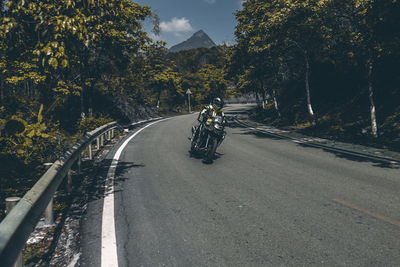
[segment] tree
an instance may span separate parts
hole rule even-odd
[[[239,22],[236,31],[236,37],[240,43],[242,39],[248,39],[247,44],[248,51],[251,51],[262,57],[266,61],[272,62],[272,66],[268,68],[273,74],[277,80],[279,69],[279,64],[276,64],[276,60],[290,64],[302,61],[304,68],[304,81],[306,96],[307,109],[313,123],[315,123],[315,116],[311,101],[310,83],[311,63],[322,48],[321,19],[319,11],[323,8],[324,1],[298,1],[294,0],[290,1],[259,1],[249,0],[244,3],[242,10],[237,12],[236,16]]]
[[[336,0],[329,3],[326,8],[324,15],[328,22],[327,26],[332,34],[328,36],[331,42],[341,56],[353,64],[363,66],[366,80],[366,85],[368,92],[370,110],[371,132],[374,137],[378,137],[378,128],[375,101],[374,100],[374,71],[376,63],[383,57],[389,55],[393,55],[397,51],[399,46],[400,34],[394,28],[399,29],[399,23],[394,17],[400,10],[398,1],[390,1],[384,2],[372,0],[358,0],[348,1]]]
[[[201,94],[197,94],[196,100],[199,102],[210,101],[215,97],[219,97],[223,98],[227,89],[228,83],[226,79],[226,74],[225,69],[216,67],[216,66],[209,64],[205,64],[198,72],[198,74],[203,83],[201,90]]]
[[[157,42],[152,45],[147,47],[146,52],[146,58],[147,64],[145,70],[146,77],[147,81],[147,87],[155,93],[155,100],[157,108],[159,108],[161,104],[161,98],[163,93],[166,94],[173,99],[170,103],[164,103],[168,105],[175,101],[176,106],[184,101],[184,93],[181,87],[181,79],[179,74],[174,70],[175,66],[168,61],[166,56],[167,50],[162,42]]]

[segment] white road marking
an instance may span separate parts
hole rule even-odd
[[[155,121],[138,130],[123,143],[119,148],[115,154],[108,172],[106,182],[106,195],[104,199],[102,222],[102,228],[101,251],[101,267],[118,267],[117,247],[115,229],[114,206],[114,181],[115,171],[117,167],[120,156],[123,150],[132,139],[143,130],[148,127],[156,123],[167,120],[168,119],[163,120]]]

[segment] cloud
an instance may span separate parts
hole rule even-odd
[[[202,0],[210,4],[214,4],[216,1],[217,0]]]
[[[184,18],[179,18],[175,17],[171,19],[173,20],[167,22],[163,21],[160,23],[160,27],[162,32],[178,34],[185,32],[189,32],[193,30],[193,29],[188,19]]]

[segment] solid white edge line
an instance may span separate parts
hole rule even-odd
[[[169,119],[168,117],[167,119],[159,120],[151,123],[142,128],[137,131],[124,142],[119,148],[115,154],[108,172],[106,181],[106,185],[104,202],[103,206],[102,223],[101,246],[101,267],[117,267],[118,265],[117,247],[115,229],[114,206],[114,178],[119,158],[123,150],[131,140],[143,130],[152,125],[159,122]]]

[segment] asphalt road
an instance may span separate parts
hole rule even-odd
[[[115,182],[115,224],[119,266],[400,266],[400,170],[355,158],[348,158],[315,148],[304,147],[291,141],[275,139],[255,133],[248,129],[233,125],[227,129],[227,138],[218,150],[218,157],[212,165],[203,164],[201,159],[191,158],[188,154],[190,130],[195,121],[197,114],[171,118],[148,127],[136,136],[122,152]],[[81,266],[101,266],[101,230],[102,198],[97,196],[88,205],[88,211],[82,227],[82,249]],[[104,176],[107,169],[99,170],[99,179]],[[115,149],[110,152],[110,159]]]

